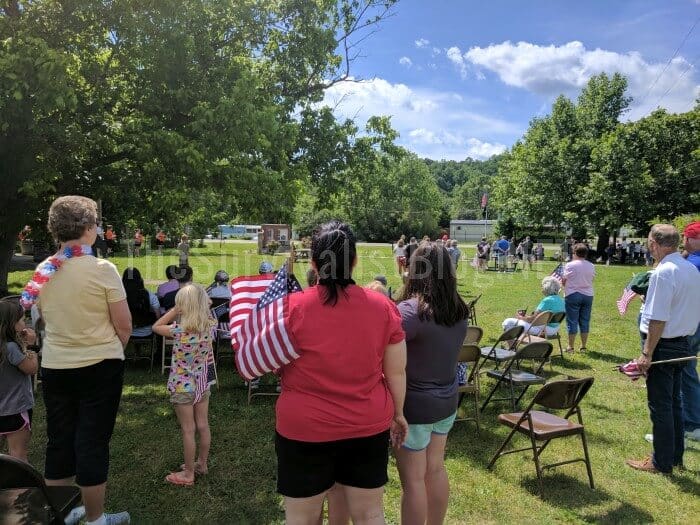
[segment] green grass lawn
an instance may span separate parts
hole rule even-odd
[[[624,465],[625,458],[643,456],[651,449],[642,437],[650,430],[644,381],[633,383],[611,368],[638,355],[639,341],[635,324],[637,301],[624,318],[617,313],[615,302],[635,268],[598,266],[589,352],[553,359],[554,374],[595,377],[595,384],[582,405],[589,441],[596,489],[589,489],[583,463],[563,466],[545,473],[545,499],[539,499],[533,462],[527,453],[509,455],[499,460],[492,472],[485,466],[508,432],[495,421],[499,410],[507,411],[507,405],[490,405],[483,414],[481,432],[477,435],[474,423],[457,423],[449,436],[446,460],[451,486],[447,523],[543,523],[570,522],[641,523],[646,522],[693,523],[700,513],[698,473],[700,469],[700,444],[691,442],[685,457],[686,471],[668,478],[633,471]],[[157,371],[150,374],[143,363],[129,362],[121,408],[112,442],[112,460],[107,502],[111,511],[129,510],[135,523],[282,523],[281,500],[275,492],[274,398],[257,398],[248,406],[242,381],[235,375],[230,360],[219,367],[220,388],[213,391],[210,413],[213,441],[209,475],[199,478],[193,488],[172,487],[162,480],[182,459],[179,429],[165,391],[166,378]],[[531,309],[540,301],[539,281],[553,269],[555,262],[537,263],[535,270],[513,274],[477,273],[463,260],[458,271],[462,294],[484,294],[477,307],[479,324],[485,331],[483,342],[493,341],[501,331],[501,321],[521,307]],[[206,248],[194,249],[190,259],[197,281],[208,285],[217,269],[224,268],[233,276],[256,272],[260,260],[253,244],[210,243]],[[365,284],[377,273],[386,274],[394,288],[400,283],[388,246],[362,246],[356,274],[357,283]],[[165,265],[178,263],[175,253],[160,257],[148,255],[134,262],[152,287],[163,278]],[[393,459],[384,503],[389,523],[399,523],[400,483]],[[549,464],[581,454],[580,439],[571,438],[555,441],[544,453],[543,461]],[[31,462],[41,469],[45,440],[43,403],[37,400]],[[10,279],[12,289],[17,292],[31,272],[13,272]],[[308,264],[298,262],[294,271],[302,282]],[[112,259],[121,271],[131,263],[125,256]],[[277,268],[283,260],[282,256],[269,257]],[[527,438],[518,437],[515,442],[525,447]],[[473,257],[473,247],[469,247],[465,256]]]

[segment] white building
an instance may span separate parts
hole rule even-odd
[[[461,242],[468,241],[479,241],[483,236],[488,238],[493,235],[493,231],[496,221],[494,220],[452,220],[450,223],[450,238],[455,239]]]

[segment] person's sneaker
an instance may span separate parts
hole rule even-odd
[[[79,521],[85,517],[86,513],[85,507],[81,505],[81,506],[76,507],[70,511],[68,515],[64,519],[64,523],[67,525],[76,525]]]
[[[645,434],[644,438],[647,442],[652,443],[653,443],[653,434]]]
[[[685,438],[688,439],[696,441],[700,441],[700,428],[698,428],[690,432],[686,431],[685,434]]]
[[[647,457],[641,460],[634,460],[628,459],[625,463],[633,469],[638,470],[645,472],[657,474],[669,475],[660,471],[654,466],[651,456],[647,456]]]
[[[119,512],[121,513],[104,514],[105,518],[105,525],[126,525],[130,523],[130,516],[128,512]]]

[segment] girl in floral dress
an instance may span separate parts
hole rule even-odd
[[[208,378],[213,337],[212,333],[213,321],[210,316],[210,300],[204,288],[196,284],[190,284],[179,290],[175,299],[175,307],[169,311],[153,325],[153,331],[162,336],[174,339],[169,377],[167,386],[174,409],[181,427],[184,452],[184,462],[180,471],[171,473],[165,478],[167,482],[177,485],[192,486],[196,475],[207,474],[207,462],[211,439],[208,421],[208,405],[211,383]],[[196,442],[195,433],[199,433],[199,445],[195,462]]]

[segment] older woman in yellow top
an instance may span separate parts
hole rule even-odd
[[[124,367],[124,349],[131,333],[131,319],[124,289],[116,268],[111,262],[93,257],[89,248],[96,240],[97,207],[93,200],[78,196],[65,196],[57,199],[52,203],[49,213],[48,227],[58,246],[58,253],[48,260],[51,272],[40,288],[37,304],[46,327],[42,365],[43,394],[47,416],[47,441],[45,468],[46,483],[50,485],[76,484],[81,488],[87,523],[108,524],[129,523],[129,513],[104,514],[104,504],[109,462],[109,445],[115,422],[122,390]]]

